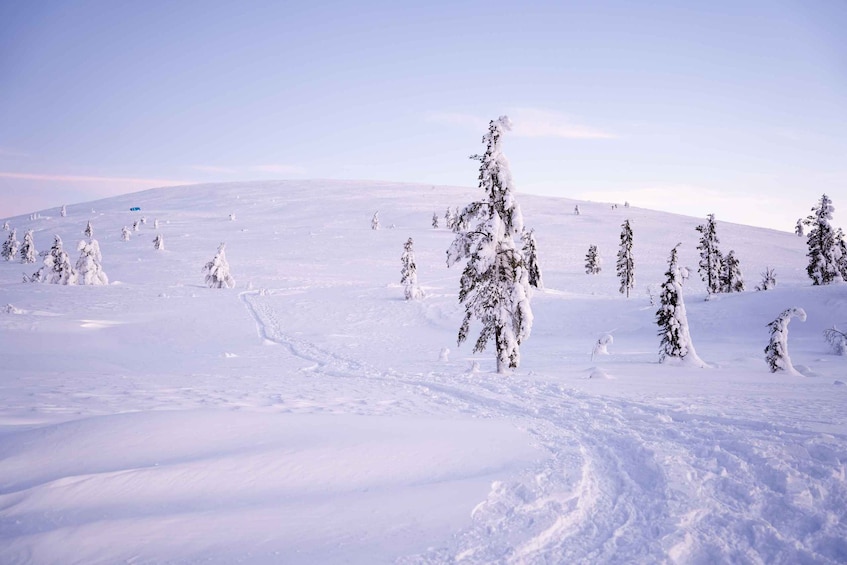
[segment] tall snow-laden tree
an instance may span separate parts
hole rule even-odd
[[[474,318],[480,322],[482,327],[473,352],[481,352],[492,339],[496,349],[498,373],[506,373],[510,369],[518,367],[520,360],[520,344],[529,337],[533,319],[529,296],[529,274],[522,252],[514,241],[523,229],[522,215],[514,195],[514,189],[508,162],[501,149],[501,136],[512,126],[507,116],[503,116],[490,122],[488,131],[482,140],[486,147],[484,154],[470,157],[481,162],[479,170],[479,188],[484,191],[485,197],[466,206],[459,215],[456,230],[456,237],[447,252],[448,267],[462,260],[467,260],[460,281],[459,301],[465,305],[465,315],[458,333],[458,344],[464,343],[470,332],[470,322]]]
[[[108,284],[108,277],[103,271],[101,263],[102,257],[98,241],[94,239],[90,239],[87,241],[80,241],[77,248],[80,252],[80,256],[76,264],[77,279],[77,283],[83,285],[104,285]]]
[[[537,256],[537,244],[534,235],[534,228],[527,231],[523,231],[521,238],[523,243],[522,250],[528,273],[528,281],[530,285],[536,288],[543,288],[543,282],[542,275]]]
[[[765,347],[766,359],[771,372],[783,371],[793,375],[802,376],[794,368],[788,353],[787,338],[788,340],[788,326],[791,320],[796,317],[804,323],[807,317],[805,311],[801,308],[789,308],[781,313],[774,321],[768,324],[770,332],[770,340],[768,346]]]
[[[71,264],[69,256],[63,249],[63,243],[61,239],[58,235],[54,235],[54,243],[50,250],[44,259],[44,270],[46,271],[41,278],[47,282],[53,284],[69,285],[76,284],[77,278],[77,274]]]
[[[807,274],[812,280],[813,285],[825,285],[841,278],[839,267],[840,251],[835,238],[835,232],[830,224],[835,208],[828,196],[824,193],[816,206],[812,208],[812,214],[807,217],[805,223],[811,227],[807,239],[809,263],[807,267]]]
[[[413,239],[410,237],[404,245],[404,251],[401,257],[401,282],[404,287],[404,292],[406,300],[416,300],[422,298],[424,294],[418,285],[417,281],[415,257],[413,247]]]
[[[439,218],[438,214],[434,211],[432,218],[431,224],[434,229],[437,229],[439,226]]]
[[[2,251],[0,251],[0,255],[7,261],[11,261],[15,259],[18,253],[20,244],[16,237],[16,229],[12,229],[2,247]]]
[[[799,218],[795,226],[795,233],[798,237],[802,237],[805,235],[804,230],[804,220],[803,218]]]
[[[94,231],[91,223],[89,219],[86,227],[84,231],[84,235],[90,239],[93,235]]]
[[[20,249],[21,263],[34,263],[38,254],[35,247],[33,236],[33,230],[27,230],[25,234],[23,242]]]
[[[121,240],[124,241],[129,241],[131,237],[131,233],[130,229],[126,226],[124,226],[121,231]]]
[[[164,242],[163,237],[161,234],[157,234],[153,241],[154,247],[157,250],[164,250]]]
[[[845,241],[845,235],[841,227],[839,227],[836,232],[835,237],[838,249],[839,255],[837,264],[840,275],[843,280],[847,281],[847,241]]]
[[[766,267],[766,272],[761,273],[762,279],[761,283],[757,286],[755,288],[756,291],[766,291],[771,289],[775,287],[777,283],[775,277],[775,272],[774,268]]]
[[[722,255],[718,247],[719,243],[716,233],[716,225],[713,213],[707,216],[707,222],[696,227],[696,230],[702,234],[697,248],[700,252],[700,259],[698,271],[706,285],[706,289],[709,295],[721,292],[720,277],[722,261]]]
[[[376,211],[373,216],[371,224],[372,230],[379,230],[380,228],[379,211]]]
[[[660,307],[656,314],[656,320],[659,327],[658,335],[661,339],[659,360],[663,363],[669,358],[677,358],[685,362],[700,366],[705,365],[697,355],[691,339],[683,297],[682,282],[682,276],[678,264],[677,245],[672,250],[670,255],[666,279],[661,288],[660,301]]]
[[[60,213],[61,217],[66,217],[67,215],[67,210],[66,205],[63,205],[60,210]]]
[[[234,288],[235,282],[230,273],[230,269],[225,254],[225,243],[221,243],[214,258],[204,266],[203,271],[206,274],[205,279],[207,285],[211,288]]]
[[[590,245],[586,257],[585,270],[586,274],[598,274],[602,269],[602,261],[598,254],[597,247],[596,245]]]
[[[619,291],[628,298],[635,284],[634,263],[632,252],[633,236],[629,220],[628,219],[621,225],[622,229],[620,237],[620,248],[617,256],[616,273],[620,280],[620,287]]]
[[[732,249],[724,259],[721,266],[721,291],[726,293],[737,292],[741,292],[745,290],[745,286],[739,260],[735,256]]]

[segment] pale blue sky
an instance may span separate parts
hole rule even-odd
[[[789,229],[825,190],[847,211],[847,3],[842,0],[683,1],[435,2],[160,2],[0,0],[0,217],[166,184],[282,178],[351,178],[475,186],[476,165],[466,157],[478,151],[487,120],[508,113],[516,126],[504,143],[518,191],[630,203],[702,216],[714,211],[719,219]]]

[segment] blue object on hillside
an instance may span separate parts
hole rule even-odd
[[[141,211],[141,208],[139,207],[132,207],[131,206],[130,211],[136,212],[137,211]]]

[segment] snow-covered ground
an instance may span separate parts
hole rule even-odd
[[[0,319],[0,563],[39,563],[821,563],[847,563],[847,359],[830,353],[820,333],[832,324],[847,327],[847,293],[843,284],[812,288],[805,274],[805,239],[787,233],[717,222],[722,250],[736,250],[749,291],[707,300],[697,273],[696,226],[706,218],[692,218],[603,203],[578,202],[520,195],[525,223],[535,229],[546,288],[533,295],[535,325],[515,375],[496,375],[492,351],[472,356],[469,345],[454,345],[463,310],[457,299],[460,267],[445,267],[451,232],[431,227],[432,214],[478,199],[477,189],[365,182],[311,181],[212,185],[154,190],[90,203],[41,211],[38,218],[9,218],[19,237],[34,228],[37,250],[47,250],[58,233],[75,262],[77,242],[90,219],[111,285],[87,287],[21,283],[36,267],[0,261],[0,305],[13,305]],[[658,363],[657,329],[646,288],[661,283],[670,249],[680,241],[680,262],[692,271],[684,289],[692,338],[708,369]],[[809,318],[790,325],[790,356],[803,377],[770,373],[764,359],[768,323],[788,307],[802,307]],[[631,299],[620,296],[614,266],[622,222],[632,221],[637,283]],[[406,303],[399,280],[403,243],[412,236],[424,301]],[[224,241],[236,289],[206,289],[201,269]],[[599,275],[584,274],[585,253],[595,243],[605,263]],[[767,266],[776,268],[777,289],[753,292]],[[591,358],[592,345],[603,333],[614,336],[608,355]],[[128,242],[121,241],[121,229],[143,216],[148,220]],[[166,250],[154,250],[155,233],[163,234]],[[371,218],[378,209],[382,230],[371,230]]]

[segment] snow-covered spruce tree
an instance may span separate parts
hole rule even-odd
[[[140,229],[141,222],[138,220],[136,220],[133,224],[132,229],[134,232],[138,232]]]
[[[401,257],[402,268],[401,269],[401,282],[404,286],[404,292],[406,300],[417,300],[423,297],[424,293],[420,288],[417,283],[416,266],[412,238],[410,237],[404,245],[404,251]]]
[[[795,226],[795,233],[798,237],[802,237],[805,235],[804,228],[804,220],[803,218],[799,218]]]
[[[602,269],[602,261],[598,254],[596,245],[590,245],[586,257],[585,270],[586,274],[598,274]]]
[[[467,339],[472,317],[483,324],[474,348],[474,352],[482,351],[490,340],[494,341],[497,359],[497,371],[502,374],[518,366],[520,361],[519,346],[530,334],[533,319],[529,296],[529,275],[522,252],[515,244],[515,238],[523,229],[522,215],[513,193],[514,189],[508,162],[501,149],[501,137],[511,124],[507,116],[503,116],[490,122],[488,131],[482,140],[486,147],[485,154],[470,157],[481,162],[479,170],[479,188],[485,192],[484,199],[468,204],[459,215],[456,236],[447,253],[448,267],[462,260],[467,259],[460,281],[459,301],[465,305],[465,315],[458,333],[459,345]]]
[[[597,355],[609,355],[608,346],[613,344],[614,340],[612,335],[608,334],[602,334],[595,343],[592,350],[591,359],[593,361]]]
[[[129,241],[131,237],[131,233],[130,229],[126,226],[124,226],[121,231],[121,240],[124,241]]]
[[[33,230],[27,230],[25,234],[23,242],[20,248],[21,263],[34,263],[38,254],[35,248],[33,237]]]
[[[580,210],[579,205],[575,205],[574,211],[574,215],[580,215]]]
[[[80,252],[80,256],[76,264],[77,279],[77,283],[81,285],[104,285],[108,284],[108,278],[103,271],[101,263],[102,257],[97,239],[90,239],[87,241],[80,241],[77,248]]]
[[[234,288],[235,282],[230,273],[230,269],[225,254],[225,243],[221,243],[214,258],[204,266],[203,271],[206,274],[205,279],[206,284],[211,288]]]
[[[5,221],[3,225],[3,229],[4,231],[8,231],[10,230],[10,226],[8,222],[9,221]]]
[[[60,213],[61,217],[66,217],[67,215],[67,210],[66,205],[63,205],[60,210]]]
[[[788,334],[788,325],[792,318],[797,318],[804,323],[806,319],[806,312],[801,308],[789,308],[781,313],[774,321],[768,324],[770,332],[770,340],[768,345],[765,349],[766,359],[771,372],[783,371],[793,375],[802,376],[794,368],[788,355],[788,348],[787,344]]]
[[[379,230],[380,228],[379,211],[376,211],[373,216],[372,219],[371,226],[372,230]]]
[[[84,231],[84,235],[90,239],[91,238],[92,238],[94,232],[90,220],[89,220],[86,227]]]
[[[835,238],[835,233],[829,222],[835,209],[830,199],[824,193],[816,206],[812,208],[812,214],[806,218],[805,224],[811,226],[807,239],[809,263],[807,267],[807,274],[812,280],[813,285],[825,285],[841,278],[838,266],[840,257],[840,251]]]
[[[766,291],[771,289],[776,286],[775,272],[774,268],[766,267],[766,272],[761,273],[762,279],[761,283],[757,286],[755,288],[756,291]]]
[[[843,280],[847,281],[847,241],[845,241],[845,236],[843,230],[839,227],[836,232],[835,237],[838,246],[839,256],[837,264],[840,276]]]
[[[157,234],[153,241],[154,247],[157,250],[164,250],[164,242],[163,238],[161,234]]]
[[[700,259],[698,271],[701,275],[702,279],[706,285],[706,289],[709,295],[717,293],[721,291],[720,279],[722,260],[722,255],[718,247],[719,243],[716,233],[716,227],[714,214],[707,215],[707,222],[696,227],[695,229],[702,234],[699,244],[697,248],[700,252]]]
[[[528,281],[530,285],[536,288],[543,288],[543,282],[542,275],[537,256],[537,244],[534,235],[534,228],[527,231],[523,231],[521,238],[523,243],[522,250],[528,273]]]
[[[843,355],[847,354],[847,334],[839,330],[834,324],[832,328],[825,329],[823,333],[825,340],[828,344],[833,352],[838,355]]]
[[[732,249],[723,260],[721,266],[721,292],[729,293],[734,292],[741,292],[745,290],[745,285],[743,279],[743,275],[740,268],[740,263],[734,254]]]
[[[159,228],[159,221],[158,219],[154,219],[153,226],[154,230],[158,230]]]
[[[633,236],[629,220],[627,219],[622,226],[622,231],[620,237],[620,248],[617,256],[616,273],[620,280],[620,287],[619,291],[628,298],[635,284],[634,265],[632,250]]]
[[[435,211],[432,216],[432,220],[431,224],[434,229],[437,229],[439,226],[439,217],[438,215]]]
[[[686,362],[700,366],[705,366],[697,355],[690,336],[682,288],[682,278],[678,264],[677,249],[680,243],[671,250],[666,278],[661,288],[659,309],[656,314],[656,320],[659,327],[658,335],[661,339],[659,361],[664,362],[669,358],[678,358]]]
[[[69,256],[63,249],[63,244],[61,239],[58,235],[54,235],[54,243],[50,250],[44,259],[44,273],[38,272],[41,280],[54,284],[69,285],[76,284],[77,278],[77,274],[71,265]]]
[[[12,229],[2,247],[2,251],[0,251],[0,255],[7,261],[11,261],[15,259],[18,253],[20,244],[16,237],[16,229]]]

